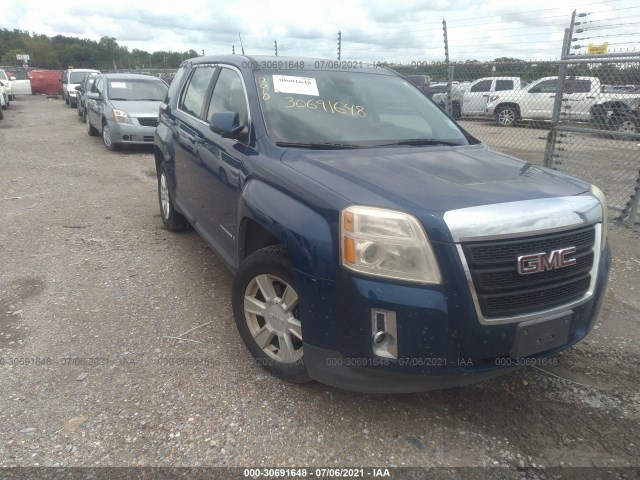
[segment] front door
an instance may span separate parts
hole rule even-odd
[[[463,98],[462,113],[465,115],[476,115],[484,113],[487,105],[492,87],[493,79],[487,79],[474,84],[468,91],[464,93]]]
[[[216,80],[206,111],[207,125],[203,125],[199,135],[198,151],[199,162],[194,165],[194,180],[197,184],[195,190],[197,197],[196,217],[210,236],[218,243],[231,263],[237,262],[237,206],[241,183],[241,173],[244,165],[243,158],[254,150],[247,145],[249,137],[249,120],[247,99],[243,81],[239,72],[231,67],[220,66],[220,72]],[[238,113],[239,123],[245,127],[239,139],[225,138],[209,129],[208,125],[213,113],[232,112]]]

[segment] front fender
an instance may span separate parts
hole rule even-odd
[[[337,252],[330,222],[336,220],[326,218],[308,206],[272,186],[258,180],[251,180],[244,186],[238,210],[239,226],[245,219],[250,218],[267,230],[287,248],[294,269],[303,274],[319,279],[333,280],[336,274]],[[244,229],[240,229],[239,245],[245,245]]]

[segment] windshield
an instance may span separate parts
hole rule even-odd
[[[350,145],[356,147],[427,141],[431,144],[443,143],[464,145],[469,143],[463,132],[436,106],[408,81],[394,75],[347,71],[318,71],[312,70],[294,71],[267,71],[261,70],[254,73],[264,117],[270,137],[277,143]]]
[[[134,101],[138,100],[159,101],[164,100],[168,88],[166,84],[159,80],[146,80],[114,79],[108,81],[108,94],[110,99],[115,100],[123,100]]]
[[[69,78],[69,83],[74,84],[80,84],[87,75],[89,75],[89,72],[71,72]]]

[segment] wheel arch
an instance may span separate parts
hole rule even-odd
[[[335,277],[336,254],[330,224],[323,216],[308,206],[272,186],[257,180],[252,180],[246,184],[242,192],[238,212],[238,262],[240,263],[255,250],[279,243],[285,247],[295,270],[317,278],[330,279]]]

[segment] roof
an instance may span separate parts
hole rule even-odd
[[[330,70],[349,71],[353,72],[364,71],[371,73],[395,74],[396,73],[382,66],[375,67],[369,63],[358,61],[305,57],[270,56],[258,55],[210,55],[191,58],[184,62],[203,63],[223,63],[232,65],[240,69],[264,70],[286,70],[290,69],[292,72],[299,69],[308,70]]]

